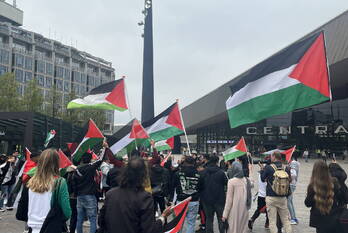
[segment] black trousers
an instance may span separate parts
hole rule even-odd
[[[162,214],[165,209],[165,200],[163,196],[153,196],[154,204],[154,210],[156,213],[158,204],[161,212]]]
[[[77,199],[74,199],[70,198],[70,204],[72,212],[70,220],[69,227],[70,232],[74,233],[76,229],[77,219]]]
[[[219,231],[220,233],[224,233],[224,225],[222,221],[222,217],[224,208],[224,204],[210,204],[202,202],[203,206],[203,207],[206,217],[206,233],[214,233],[213,229],[213,225],[214,217],[215,213],[216,213],[218,221]]]
[[[266,207],[266,204],[265,197],[262,197],[258,196],[257,207],[257,208],[254,213],[252,217],[251,218],[252,221],[254,221],[258,218],[261,213],[261,210]],[[268,215],[266,210],[265,209],[266,219],[266,223],[269,223]]]

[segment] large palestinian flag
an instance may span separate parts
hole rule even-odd
[[[181,202],[176,205],[171,209],[172,213],[171,215],[173,219],[164,226],[164,228],[163,232],[168,233],[176,233],[180,231],[183,226],[187,212],[188,208],[188,205],[191,199],[191,197],[188,198]]]
[[[102,142],[104,138],[103,134],[102,133],[96,125],[92,119],[90,119],[88,125],[88,130],[84,137],[72,155],[73,161],[77,163],[81,160],[82,155],[86,152],[97,144]]]
[[[155,147],[158,152],[168,150],[172,150],[174,147],[174,137],[172,137],[166,140],[159,141],[155,143]]]
[[[310,106],[321,103],[330,99],[331,95],[329,85],[329,80],[324,42],[324,36],[322,32],[319,34],[315,34],[308,38],[291,45],[265,61],[255,66],[244,75],[231,86],[232,95],[226,103],[231,129],[246,124],[255,122],[273,116],[290,112],[294,110]]]
[[[79,108],[92,109],[113,110],[124,111],[128,109],[125,93],[125,89],[124,78],[106,83],[105,83],[91,90],[88,95],[81,99],[82,98],[75,99],[68,103],[67,109],[74,109]]]
[[[148,140],[149,136],[143,127],[136,118],[132,120],[126,125],[114,134],[109,142],[110,148],[114,155],[121,156],[125,156],[123,155],[129,154],[135,149],[140,146],[144,143],[144,141]]]
[[[247,149],[246,144],[243,136],[238,143],[238,144],[227,150],[223,152],[223,156],[225,161],[228,161],[234,159],[243,155],[247,153]]]
[[[184,133],[184,128],[180,111],[179,107],[177,102],[176,102],[164,111],[154,118],[146,122],[142,123],[147,132],[150,136],[153,141],[157,142],[163,140],[167,140],[167,139]]]

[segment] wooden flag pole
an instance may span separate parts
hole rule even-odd
[[[185,125],[183,119],[182,115],[181,110],[179,107],[179,99],[176,100],[176,101],[178,105],[180,116],[183,126],[185,137],[187,145],[187,148],[190,156],[192,156],[191,153],[190,147],[187,134],[186,131]]]

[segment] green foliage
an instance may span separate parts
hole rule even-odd
[[[24,108],[25,111],[34,112],[41,112],[43,105],[43,99],[44,101],[43,93],[42,89],[39,88],[35,79],[32,79],[27,85],[25,93],[22,101]]]
[[[10,112],[11,111],[23,111],[24,109],[21,99],[21,96],[18,91],[19,86],[18,82],[14,79],[14,74],[10,73],[7,73],[1,76],[0,77],[0,111]]]

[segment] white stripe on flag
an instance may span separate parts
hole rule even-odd
[[[228,110],[256,97],[271,93],[300,83],[298,80],[289,77],[290,74],[296,66],[296,63],[288,68],[271,73],[257,80],[247,84],[246,86],[239,90],[231,96],[229,98],[225,104]]]
[[[150,126],[146,128],[147,133],[150,134],[172,127],[172,126],[166,123],[168,116],[164,116],[166,117],[163,117],[159,119],[153,124]]]
[[[110,150],[114,153],[112,154],[117,154],[119,152],[134,140],[133,138],[130,138],[130,133],[128,134],[124,137],[118,141],[113,145],[110,148]]]
[[[82,100],[81,98],[73,100],[71,101],[77,104],[86,105],[92,105],[105,103],[109,103],[105,98],[111,93],[109,92],[107,93],[97,94],[93,95],[89,95],[85,97]]]

